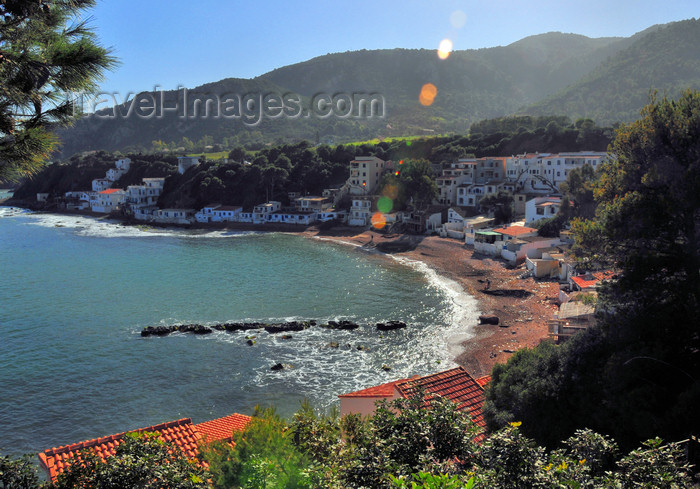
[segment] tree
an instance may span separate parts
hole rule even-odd
[[[73,458],[67,470],[58,475],[57,481],[49,485],[48,489],[72,489],[78,487],[92,487],[104,489],[139,488],[144,489],[194,489],[210,487],[206,482],[208,475],[197,460],[188,460],[177,446],[163,442],[157,433],[133,433],[125,435],[123,442],[117,447],[115,455],[103,461],[91,450],[83,451]]]
[[[0,456],[0,489],[35,489],[39,487],[39,480],[30,455],[26,455],[19,458],[14,458],[7,456]]]
[[[538,442],[550,444],[576,428],[587,426],[613,436],[625,448],[659,435],[666,439],[681,439],[700,430],[700,421],[694,412],[700,400],[700,332],[697,319],[700,312],[700,93],[688,91],[676,101],[655,98],[643,109],[640,120],[619,128],[612,149],[613,159],[602,166],[600,177],[593,190],[598,206],[593,220],[574,220],[572,225],[579,253],[591,263],[607,264],[618,272],[615,278],[599,289],[597,326],[575,337],[555,351],[543,345],[526,354],[513,356],[506,365],[495,368],[485,407],[490,426],[503,426],[509,413],[527,416],[529,426],[547,426],[547,432],[540,431],[535,436]]]
[[[72,23],[83,10],[94,5],[95,0],[45,0],[37,3],[24,0],[8,0],[0,3],[0,112],[0,180],[14,181],[37,172],[57,145],[58,141],[51,131],[56,127],[69,124],[75,113],[81,111],[74,94],[93,90],[105,69],[113,67],[115,62],[108,49],[101,47],[84,21]]]
[[[405,191],[406,197],[413,200],[414,204],[417,209],[422,209],[429,205],[438,196],[438,190],[436,182],[432,177],[432,169],[428,160],[407,160],[401,167],[399,177]]]
[[[215,488],[239,487],[289,489],[309,487],[307,482],[308,476],[304,470],[308,464],[308,459],[294,444],[294,433],[285,421],[272,408],[264,409],[256,407],[253,417],[244,430],[234,433],[233,441],[235,445],[232,449],[229,444],[219,444],[206,451],[204,455],[211,466],[212,477]]]
[[[479,205],[481,208],[494,215],[497,224],[504,223],[510,223],[514,212],[513,204],[514,202],[513,196],[510,192],[502,190],[495,194],[487,194],[479,201]]]

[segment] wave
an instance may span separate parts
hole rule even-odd
[[[140,238],[155,237],[201,239],[214,239],[233,238],[261,234],[259,231],[212,230],[196,230],[152,227],[147,224],[139,225],[125,225],[116,220],[90,216],[38,213],[33,213],[24,209],[12,208],[0,208],[0,217],[14,217],[21,216],[30,218],[28,222],[34,225],[45,227],[64,228],[71,230],[78,236],[105,238]]]

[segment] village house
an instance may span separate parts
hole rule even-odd
[[[517,183],[518,191],[534,194],[543,194],[555,193],[559,191],[559,185],[567,180],[569,172],[573,169],[588,165],[595,169],[609,157],[606,152],[570,152],[557,154],[543,153],[530,153],[515,156],[506,160],[506,178]]]
[[[594,291],[589,293],[578,292],[571,294],[567,301],[562,303],[553,317],[548,323],[549,335],[556,343],[560,343],[568,339],[575,334],[588,328],[595,324],[595,303],[597,299],[597,293]]]
[[[440,234],[443,237],[449,237],[461,240],[465,238],[465,233],[466,211],[458,207],[449,207],[447,215],[447,221],[443,225]]]
[[[370,197],[356,197],[351,200],[351,206],[348,218],[348,225],[353,226],[365,226],[369,224],[372,212],[373,201],[377,200]]]
[[[404,223],[407,232],[415,234],[424,234],[439,233],[443,223],[446,222],[449,208],[445,206],[437,205],[433,205],[423,210],[413,212],[410,218],[406,219]]]
[[[269,221],[269,216],[273,213],[281,210],[281,202],[277,201],[272,201],[265,203],[256,205],[253,210],[252,221],[254,223],[264,223]]]
[[[195,218],[196,222],[201,223],[205,223],[212,222],[213,211],[218,208],[222,205],[217,203],[215,204],[210,204],[204,207],[195,213]]]
[[[393,167],[391,161],[385,161],[373,156],[364,156],[362,157],[357,157],[350,162],[350,175],[346,184],[351,195],[369,195],[373,193],[383,173]]]
[[[268,216],[268,222],[273,223],[291,224],[308,226],[317,220],[316,217],[317,213],[313,211],[286,210],[286,211],[279,210],[272,213]]]
[[[188,169],[199,165],[199,157],[183,156],[178,157],[178,174],[184,174]]]
[[[307,211],[320,212],[333,206],[329,198],[325,197],[311,196],[305,196],[294,199],[294,206],[296,210],[301,211]]]
[[[474,216],[476,217],[466,218],[464,221],[465,244],[470,245],[474,245],[475,237],[477,231],[486,231],[491,229],[495,221],[495,218],[484,216]]]
[[[528,253],[533,252],[537,250],[550,248],[557,245],[561,244],[560,238],[556,237],[527,236],[508,240],[504,240],[501,252],[501,257],[512,265],[520,263],[526,260]]]
[[[169,209],[158,209],[153,212],[152,220],[157,223],[166,224],[173,224],[186,225],[192,223],[194,219],[195,209],[177,209],[171,208]]]
[[[194,460],[200,458],[200,449],[209,443],[218,442],[232,443],[233,432],[243,431],[252,417],[235,413],[228,416],[197,424],[194,424],[190,418],[184,418],[134,430],[127,433],[140,433],[144,432],[157,433],[162,441],[171,443],[179,448],[187,459]],[[116,454],[116,449],[122,443],[126,432],[49,449],[38,454],[40,465],[45,472],[49,481],[56,482],[58,476],[67,469],[71,461],[81,450],[90,449],[103,461]]]
[[[457,410],[467,412],[478,426],[485,428],[485,422],[482,410],[485,397],[485,391],[484,386],[490,381],[490,376],[475,378],[462,366],[422,377],[416,376],[410,378],[397,380],[376,386],[345,394],[339,395],[341,416],[349,414],[358,414],[362,416],[370,416],[375,412],[376,402],[383,400],[389,401],[401,398],[409,398],[421,392],[425,393],[427,403],[437,395],[451,400],[457,404]]]
[[[91,201],[91,209],[93,212],[106,213],[110,213],[117,209],[126,202],[126,191],[119,189],[107,189],[96,193],[94,200]]]
[[[564,247],[568,248],[568,244],[563,244],[556,246],[547,248],[532,250],[528,251],[525,263],[527,270],[530,270],[535,278],[556,278],[560,281],[567,280],[572,271],[573,264],[566,256],[564,252]]]
[[[531,224],[539,220],[555,217],[561,207],[561,198],[557,196],[548,196],[546,197],[536,197],[526,202],[525,209],[525,224]]]
[[[211,222],[233,222],[237,221],[237,217],[242,210],[242,206],[230,206],[220,205],[215,208],[211,210]]]

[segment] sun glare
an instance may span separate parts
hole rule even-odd
[[[386,219],[382,213],[378,212],[374,214],[373,214],[371,218],[371,223],[374,228],[379,229],[383,229],[386,225]]]
[[[437,51],[439,59],[447,59],[449,56],[453,48],[453,44],[451,40],[447,39],[443,39],[440,43]]]

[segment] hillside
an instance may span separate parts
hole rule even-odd
[[[684,90],[689,88],[700,89],[700,20],[691,19],[666,25],[646,33],[629,46],[608,59],[581,80],[524,110],[523,113],[534,115],[561,113],[573,118],[585,117],[593,119],[600,124],[611,124],[618,121],[630,121],[638,118],[640,108],[648,102],[650,89],[675,98]]]
[[[206,138],[226,151],[236,145],[260,148],[265,144],[305,139],[328,143],[407,135],[465,133],[473,122],[513,114],[564,115],[572,119],[587,117],[606,124],[633,119],[647,100],[649,87],[674,93],[683,88],[700,86],[700,26],[695,19],[651,28],[627,38],[589,38],[581,35],[552,32],[528,37],[507,46],[453,52],[447,60],[438,60],[434,50],[391,49],[330,54],[274,70],[251,80],[229,78],[187,91],[188,118],[183,118],[173,111],[158,117],[140,117],[133,113],[128,117],[105,118],[105,111],[78,121],[75,127],[60,132],[64,143],[61,156],[67,157],[78,151],[99,149],[112,150],[151,151],[155,140],[169,143],[172,151],[184,137],[194,142]],[[193,117],[195,100],[235,95],[266,94],[298,94],[302,111],[273,118],[264,116],[247,120],[243,117]],[[384,118],[373,118],[304,116],[314,96],[340,93],[376,94],[385,100]],[[433,104],[427,107],[420,104],[418,98],[422,85],[433,83],[438,91]],[[165,106],[172,105],[183,93],[165,92]],[[130,106],[122,104],[118,111],[127,113]]]

